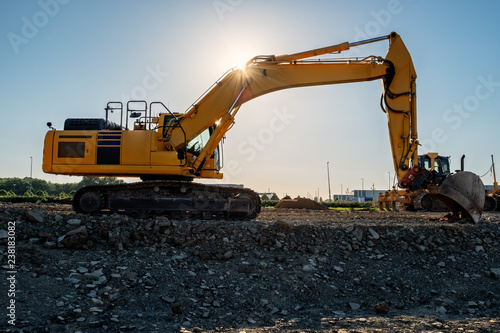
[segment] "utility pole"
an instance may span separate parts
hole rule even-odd
[[[331,196],[330,181],[329,166],[329,162],[327,162],[327,166],[328,182],[329,197],[329,201],[331,201]]]

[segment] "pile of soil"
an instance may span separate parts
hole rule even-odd
[[[500,212],[486,212],[478,224],[439,222],[442,213],[266,209],[253,221],[198,220],[190,221],[169,219],[160,215],[118,215],[94,216],[75,214],[69,205],[0,203],[0,251],[3,268],[8,269],[8,236],[14,221],[16,238],[15,250],[16,288],[15,298],[7,297],[11,282],[4,278],[0,284],[0,300],[4,308],[0,326],[1,332],[253,332],[412,332],[419,331],[450,332],[500,332]],[[6,305],[12,299],[16,300],[15,326],[9,326]]]

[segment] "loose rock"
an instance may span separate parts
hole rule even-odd
[[[112,215],[94,216],[73,213],[70,206],[58,205],[6,204],[0,202],[0,230],[7,231],[7,222],[16,217],[16,250],[20,292],[15,296],[25,310],[19,328],[25,331],[39,331],[39,326],[53,332],[75,330],[80,332],[127,331],[173,332],[202,330],[209,333],[226,333],[244,330],[248,333],[292,331],[330,332],[344,330],[361,331],[370,328],[397,332],[412,331],[499,331],[500,301],[498,282],[500,275],[500,214],[484,213],[485,220],[477,224],[439,222],[438,213],[282,210],[264,209],[254,221],[210,220],[182,220],[160,215]],[[27,210],[43,210],[44,222],[34,222],[28,218]]]
[[[88,236],[88,234],[87,230],[85,226],[83,226],[76,229],[70,231],[60,238],[58,239],[58,243],[62,244],[65,247],[69,249],[75,249],[84,247],[86,244]]]

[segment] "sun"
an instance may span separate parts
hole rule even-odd
[[[234,68],[237,69],[241,69],[239,70],[245,71],[247,66],[248,61],[252,59],[254,55],[251,53],[246,53],[241,52],[243,53],[238,53],[231,55],[229,64]]]
[[[248,61],[249,61],[255,56],[259,53],[254,47],[253,44],[249,43],[242,44],[240,43],[236,43],[228,47],[226,53],[225,51],[227,64],[232,68],[235,68],[245,70],[246,65]]]

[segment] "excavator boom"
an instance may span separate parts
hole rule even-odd
[[[383,102],[388,121],[389,134],[394,164],[398,180],[402,182],[409,169],[411,164],[416,165],[417,136],[416,105],[416,73],[409,53],[399,35],[392,33],[390,35],[356,43],[343,43],[323,48],[288,55],[276,56],[272,55],[258,56],[251,59],[244,68],[235,69],[226,74],[219,80],[197,101],[191,107],[181,121],[182,128],[172,128],[168,138],[170,143],[176,150],[184,146],[184,131],[188,142],[212,124],[216,123],[225,131],[232,126],[237,111],[243,103],[268,93],[289,88],[333,84],[360,82],[383,79]],[[355,46],[388,39],[390,44],[386,57],[369,57],[358,59],[342,59],[310,60],[311,57],[333,52],[340,52]],[[217,142],[213,142],[201,156],[209,156]],[[222,137],[213,137],[214,141]]]

